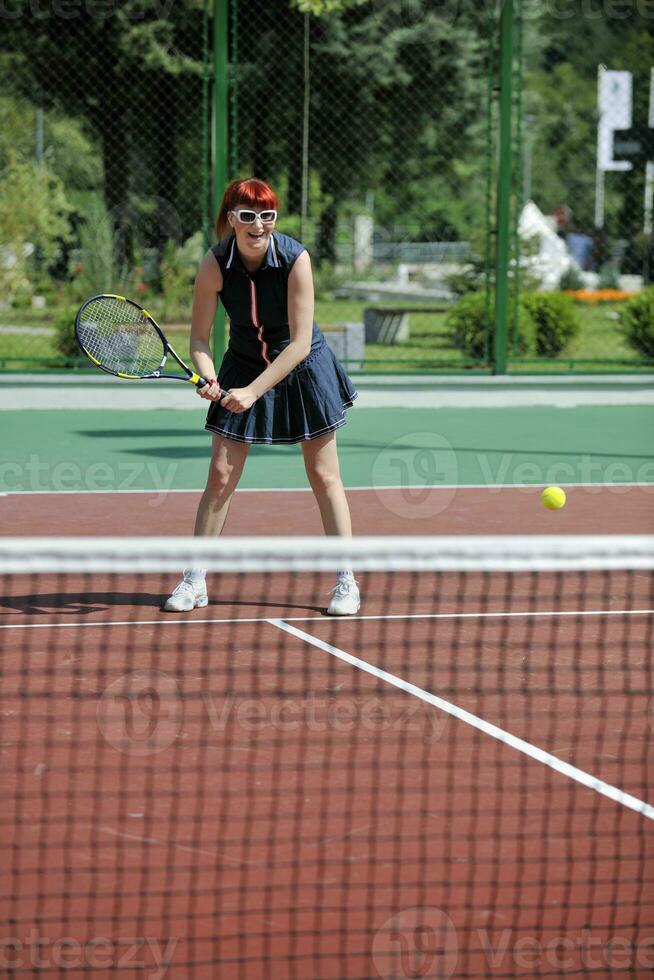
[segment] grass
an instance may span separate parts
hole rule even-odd
[[[581,324],[580,333],[558,359],[539,358],[538,364],[530,363],[523,366],[519,360],[511,360],[511,370],[524,371],[544,370],[556,373],[570,371],[572,365],[588,370],[599,367],[604,371],[642,370],[651,371],[652,365],[645,362],[628,346],[621,334],[616,314],[620,308],[620,303],[599,306],[577,303]],[[410,314],[410,340],[393,345],[366,345],[365,366],[378,370],[393,370],[399,368],[431,365],[435,368],[467,370],[472,366],[457,348],[450,346],[445,326],[445,313],[439,314]],[[364,303],[336,300],[317,302],[317,319],[319,323],[326,323],[362,319]]]
[[[431,314],[410,314],[409,340],[392,345],[366,344],[364,367],[374,370],[418,369],[426,364],[438,362],[438,366],[455,368],[472,365],[460,352],[449,344],[445,328],[445,313]],[[319,324],[354,321],[359,322],[363,320],[363,308],[372,304],[360,301],[338,300],[319,300],[316,304],[316,319]]]
[[[621,304],[592,305],[577,303],[582,325],[580,333],[558,359],[540,359],[537,363],[518,360],[511,361],[511,370],[518,372],[543,371],[559,373],[575,370],[652,371],[652,365],[638,358],[621,336],[616,314]],[[445,313],[427,314],[410,314],[410,338],[395,345],[366,345],[365,369],[386,371],[407,370],[488,370],[465,359],[460,351],[450,345],[445,328]],[[0,367],[17,370],[65,366],[54,345],[52,337],[39,331],[51,325],[52,311],[11,310],[0,313]],[[363,308],[370,303],[353,300],[321,298],[316,301],[316,320],[323,324],[363,320]],[[188,332],[176,326],[166,331],[172,344],[184,358],[188,351]],[[84,358],[68,367],[90,368]],[[3,332],[9,325],[17,329],[11,333]]]
[[[605,371],[615,370],[620,371],[627,369],[636,371],[651,372],[653,365],[640,358],[636,352],[627,344],[619,329],[618,313],[622,303],[595,305],[583,302],[575,303],[581,322],[581,328],[578,336],[571,341],[558,359],[539,359],[540,369],[559,373],[570,370],[573,365],[576,370],[592,370],[594,365]],[[538,366],[531,363],[523,365],[517,360],[512,363],[512,370],[523,371],[538,370]]]

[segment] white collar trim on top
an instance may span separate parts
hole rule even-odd
[[[281,264],[273,232],[271,236],[266,257],[263,263],[262,267],[271,266],[277,268],[281,268]],[[234,265],[236,249],[236,240],[235,236],[232,240],[226,264],[226,269],[230,269]]]

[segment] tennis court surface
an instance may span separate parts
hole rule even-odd
[[[650,976],[654,965],[652,705],[654,538],[616,535],[604,537],[325,539],[238,539],[193,543],[171,539],[2,539],[0,543],[3,711],[0,717],[4,796],[0,833],[3,919],[8,923],[2,948],[7,975],[237,978],[572,977]],[[191,558],[213,568],[210,606],[173,617],[158,609],[181,565]],[[361,615],[340,621],[324,615],[335,568],[353,566],[365,600]]]

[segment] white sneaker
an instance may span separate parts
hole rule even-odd
[[[352,575],[343,575],[339,577],[336,587],[332,591],[332,598],[327,611],[329,615],[343,616],[356,614],[359,610],[360,606],[360,596],[357,582]]]
[[[208,606],[208,597],[206,589],[206,583],[203,581],[195,583],[185,578],[179,582],[166,602],[163,610],[175,612],[183,612],[190,611],[195,608],[204,607]]]

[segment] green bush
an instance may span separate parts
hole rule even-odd
[[[621,330],[628,344],[640,354],[647,358],[654,358],[654,287],[650,287],[621,306],[620,321]]]
[[[463,296],[447,314],[445,323],[453,345],[460,349],[463,353],[476,360],[483,360],[484,354],[486,297],[484,292],[477,292]],[[535,323],[527,307],[521,301],[519,311],[519,337],[515,352],[519,357],[536,352],[536,340]],[[494,338],[494,313],[495,297],[491,294],[488,315],[488,350],[492,353]],[[509,310],[509,324],[513,323],[515,308],[515,301],[511,299]]]
[[[561,292],[545,292],[541,293],[527,293],[522,296],[522,301],[534,321],[536,330],[536,353],[540,356],[552,358],[560,354],[572,338],[578,334],[581,328],[581,321],[573,300]]]
[[[182,245],[177,247],[171,239],[166,242],[160,262],[161,282],[161,294],[152,300],[153,308],[162,320],[170,322],[179,321],[185,323],[190,322],[193,292],[193,283],[204,252],[204,247],[201,233],[197,232]]]
[[[570,265],[566,271],[561,276],[559,282],[559,289],[562,290],[576,291],[584,289],[584,282],[578,269],[575,265]]]
[[[120,292],[122,274],[116,255],[114,232],[111,221],[104,202],[99,194],[94,194],[87,200],[84,215],[85,219],[79,230],[79,247],[71,253],[69,261],[70,287],[71,294],[81,302],[90,296],[105,292]]]
[[[77,343],[75,333],[75,322],[78,306],[70,306],[62,309],[54,319],[54,345],[57,351],[65,357],[67,363],[78,361],[84,357]]]
[[[630,237],[621,264],[621,272],[626,275],[647,275],[646,285],[651,283],[654,270],[651,263],[653,242],[650,234],[646,234],[642,231]]]
[[[325,261],[313,267],[313,278],[315,295],[317,299],[328,299],[332,298],[334,291],[339,287],[346,277],[339,274],[336,269],[333,263]],[[370,275],[368,270],[365,271],[366,278]],[[356,279],[356,275],[348,277]]]
[[[485,268],[482,262],[472,261],[466,265],[461,265],[457,271],[445,277],[446,284],[450,291],[458,298],[477,292],[482,289],[485,275]]]
[[[6,163],[0,170],[0,228],[2,232],[3,260],[0,264],[0,293],[5,303],[29,306],[33,290],[32,276],[35,266],[36,244],[41,264],[44,268],[59,257],[63,245],[71,240],[68,216],[71,210],[62,180],[44,163],[41,167],[32,161],[23,161],[13,152]]]
[[[614,262],[608,261],[602,266],[599,273],[598,289],[619,289],[620,285],[620,273],[619,269]]]

